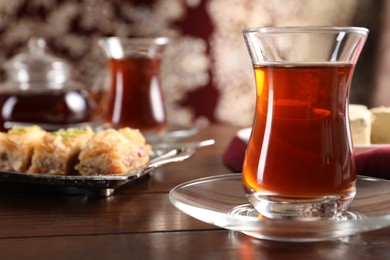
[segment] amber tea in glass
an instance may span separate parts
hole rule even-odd
[[[168,42],[168,39],[163,37],[155,38],[132,38],[127,39],[123,38],[112,37],[100,39],[99,43],[106,53],[108,60],[108,66],[111,84],[108,97],[107,106],[103,111],[103,118],[104,122],[115,128],[128,127],[139,129],[146,135],[161,135],[166,131],[167,123],[167,119],[160,79],[160,72],[161,58],[164,48]]]
[[[355,64],[365,41],[368,31],[363,28],[307,27],[286,27],[284,28],[258,28],[244,30],[244,37],[253,63],[257,93],[255,117],[253,122],[252,131],[243,166],[243,184],[249,200],[258,211],[266,217],[286,219],[313,219],[334,217],[346,210],[355,195],[356,173],[352,153],[353,149],[348,118],[348,98]]]

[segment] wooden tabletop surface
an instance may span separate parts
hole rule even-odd
[[[0,183],[0,255],[2,259],[333,259],[390,259],[390,228],[365,233],[346,238],[330,241],[311,243],[296,243],[280,242],[256,239],[243,234],[222,229],[195,219],[181,212],[169,202],[168,194],[171,189],[180,184],[187,181],[213,175],[231,173],[222,163],[222,153],[227,147],[232,137],[239,128],[225,125],[214,125],[204,129],[188,140],[201,140],[211,138],[217,140],[215,145],[197,150],[195,156],[185,161],[165,166],[154,171],[151,175],[117,189],[113,195],[107,198],[87,197],[80,193],[69,193],[61,188],[49,186],[4,183]]]

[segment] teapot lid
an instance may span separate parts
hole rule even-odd
[[[70,77],[70,66],[63,60],[46,52],[46,41],[42,38],[31,38],[28,43],[28,50],[13,57],[12,59],[5,63],[4,68],[10,81],[22,83],[44,82],[57,83],[63,83]]]

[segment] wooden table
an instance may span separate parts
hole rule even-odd
[[[8,184],[0,184],[0,255],[2,259],[333,259],[390,259],[390,228],[384,229],[334,241],[311,243],[293,243],[258,240],[239,233],[228,231],[199,221],[181,212],[169,202],[168,193],[172,188],[181,183],[206,176],[229,173],[228,169],[222,164],[222,154],[238,127],[215,125],[201,131],[189,140],[200,140],[210,138],[216,139],[216,145],[198,150],[195,156],[181,163],[169,165],[155,171],[152,175],[118,189],[110,198],[88,198],[82,195],[65,195],[53,187]]]

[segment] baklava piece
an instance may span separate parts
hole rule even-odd
[[[371,113],[367,106],[355,104],[349,104],[349,113],[350,125],[352,137],[354,144],[367,145],[371,144],[371,124],[372,118]]]
[[[43,141],[36,146],[32,159],[31,167],[28,170],[29,173],[34,173],[58,175],[69,175],[78,174],[74,168],[78,161],[77,157],[82,149],[93,135],[93,130],[88,127],[84,129],[73,128],[63,129],[53,132],[47,132],[43,138]]]
[[[28,127],[14,127],[6,133],[1,133],[0,138],[0,169],[7,171],[25,172],[29,168],[34,149],[34,147],[41,143],[46,131],[37,126],[32,126]]]
[[[112,129],[107,129],[97,133],[94,135],[80,154],[79,159],[80,163],[76,166],[81,175],[97,175],[118,174],[122,174],[130,172],[133,169],[146,164],[149,160],[149,156],[151,147],[146,142],[143,135],[139,130],[127,128],[122,128],[118,130]]]
[[[374,144],[389,144],[390,142],[390,107],[386,107],[383,106],[379,107],[375,107],[370,109],[370,110],[372,114],[371,135],[371,143]]]

